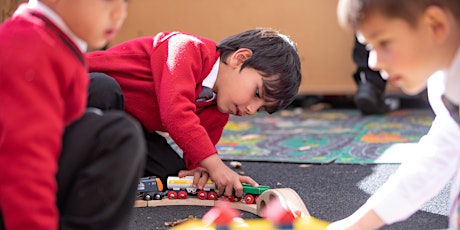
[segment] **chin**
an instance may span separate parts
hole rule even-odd
[[[108,43],[108,41],[104,39],[100,39],[97,41],[88,42],[88,46],[94,49],[101,49],[105,47]]]
[[[405,94],[413,96],[414,95],[416,95],[420,93],[424,90],[426,89],[426,85],[424,85],[422,86],[407,87],[403,86],[401,88],[402,90]]]
[[[218,104],[217,106],[217,110],[218,108],[219,112],[224,113],[228,113],[228,112],[223,110]]]

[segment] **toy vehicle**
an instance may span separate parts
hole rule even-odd
[[[252,186],[248,184],[243,184],[243,198],[245,203],[247,204],[251,204],[255,203],[259,196],[261,194],[270,188],[269,186],[261,185],[260,184],[257,188]]]
[[[202,200],[218,200],[217,189],[215,183],[209,179],[202,190],[192,187],[193,180],[193,176],[189,176],[181,178],[177,177],[167,177],[167,190],[164,191],[163,184],[160,179],[153,176],[149,177],[140,178],[137,191],[140,197],[145,200],[161,200],[166,195],[170,199],[187,199],[188,195],[193,195]],[[243,199],[246,204],[254,204],[260,194],[269,189],[269,186],[260,185],[256,188],[248,184],[243,184]],[[230,201],[239,201],[242,199],[233,197],[227,198],[222,196],[221,199],[226,199]]]
[[[140,196],[145,200],[152,200],[150,199],[157,200],[161,200],[164,196],[163,188],[163,184],[160,179],[153,176],[149,176],[151,177],[144,177],[140,178],[138,185],[137,191]]]
[[[218,197],[216,191],[215,193],[216,188],[215,183],[210,180],[208,180],[203,189],[199,191],[197,188],[192,187],[194,176],[187,176],[182,178],[176,177],[167,177],[167,187],[170,191],[166,194],[169,199],[186,199],[189,194],[197,195],[197,198],[203,200],[207,199],[212,200],[217,200]]]
[[[192,187],[193,180],[193,176],[189,176],[181,178],[177,177],[168,177],[167,182],[167,187],[170,191],[166,194],[169,199],[186,199],[189,194],[196,195],[198,199],[205,200],[217,200],[218,198],[215,182],[208,180],[203,189],[198,191],[197,188]],[[243,184],[243,199],[246,204],[253,204],[256,200],[260,194],[269,189],[269,186],[265,186],[261,185],[256,188],[248,184]],[[242,199],[235,199],[233,195],[232,197],[228,198],[231,201],[238,201]],[[225,200],[225,197],[220,198]]]

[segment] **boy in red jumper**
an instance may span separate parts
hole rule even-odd
[[[0,229],[123,229],[127,228],[134,201],[137,182],[144,164],[145,144],[140,127],[135,120],[120,111],[103,113],[97,109],[85,109],[87,101],[87,88],[89,81],[84,54],[87,46],[100,47],[113,37],[126,17],[126,0],[30,0],[28,4],[20,6],[14,16],[0,25],[0,76]]]
[[[231,196],[234,189],[236,197],[242,195],[242,182],[258,186],[254,180],[246,176],[240,176],[225,165],[218,156],[215,146],[220,138],[230,114],[238,116],[252,115],[260,109],[272,113],[284,108],[290,104],[297,94],[301,79],[300,62],[295,45],[289,38],[273,30],[260,28],[246,31],[226,38],[218,44],[209,39],[195,35],[177,32],[168,33],[164,32],[152,37],[145,37],[132,40],[113,47],[105,51],[98,51],[87,54],[93,82],[107,75],[119,82],[124,98],[125,110],[139,120],[143,126],[148,147],[148,160],[145,174],[158,176],[163,179],[169,175],[195,175],[194,185],[201,189],[209,176],[218,186],[220,195]],[[109,104],[106,99],[108,94],[98,87],[90,88],[90,103],[101,108]],[[183,160],[157,132],[163,131],[167,132],[183,152]],[[106,95],[99,98],[94,95]],[[201,178],[202,183],[197,182]]]

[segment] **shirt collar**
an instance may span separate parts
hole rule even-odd
[[[220,57],[219,57],[213,66],[211,71],[204,80],[203,79],[202,85],[208,87],[212,89],[214,85],[217,78],[218,71],[220,62]]]
[[[454,58],[446,75],[446,83],[445,96],[451,101],[455,104],[458,105],[460,104],[460,47],[457,51],[456,55]]]
[[[41,13],[45,16],[50,20],[68,36],[77,46],[83,53],[87,51],[88,46],[86,42],[76,36],[68,27],[59,15],[51,9],[44,4],[37,0],[29,0],[27,7],[32,10],[35,10]]]

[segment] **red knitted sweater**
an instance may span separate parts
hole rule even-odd
[[[186,164],[189,169],[197,167],[200,161],[217,152],[215,145],[221,137],[223,129],[228,120],[229,115],[219,112],[214,102],[195,102],[201,90],[204,78],[208,75],[219,56],[215,42],[208,39],[188,34],[176,32],[172,33],[160,33],[153,37],[144,37],[128,41],[104,51],[97,51],[86,54],[91,72],[103,72],[116,79],[120,85],[124,94],[126,111],[139,120],[147,131],[166,131],[183,151]]]

